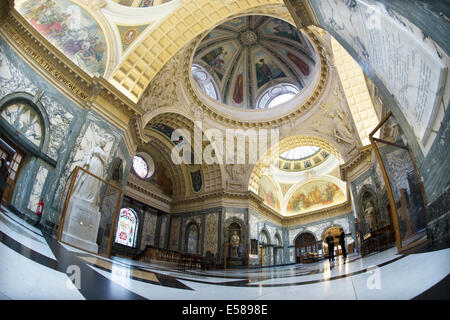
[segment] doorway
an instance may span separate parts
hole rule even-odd
[[[17,180],[18,177],[23,164],[26,153],[18,147],[5,137],[1,137],[0,150],[0,157],[4,158],[9,163],[8,168],[9,173],[7,179],[7,185],[2,195],[1,204],[7,207],[11,204],[12,197]]]
[[[297,238],[295,242],[296,252],[296,263],[308,263],[316,261],[318,258],[318,253],[315,236],[308,232],[300,234]]]

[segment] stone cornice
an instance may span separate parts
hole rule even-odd
[[[310,0],[283,0],[286,6],[291,14],[293,20],[298,28],[302,28],[307,27],[311,25],[320,26],[318,19],[309,1]]]
[[[371,157],[372,149],[372,145],[367,145],[369,146],[362,147],[357,154],[344,164],[339,167],[340,172],[342,180],[350,182],[353,181],[364,172],[372,165]]]
[[[168,197],[154,192],[148,188],[135,182],[128,180],[127,183],[127,189],[130,188],[139,192],[146,196],[150,197],[154,199],[167,204],[171,204],[172,200]]]

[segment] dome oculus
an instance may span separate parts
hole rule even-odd
[[[312,79],[315,68],[315,53],[305,35],[287,22],[272,17],[256,15],[250,15],[233,19],[218,26],[209,32],[201,41],[194,54],[192,69],[193,78],[207,96],[221,103],[242,109],[260,109],[278,106],[296,96]],[[198,76],[199,69],[205,73],[203,77]],[[206,87],[206,82],[210,82],[208,91]],[[262,98],[270,92],[270,96]]]

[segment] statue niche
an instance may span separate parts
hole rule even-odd
[[[239,223],[234,222],[229,225],[227,229],[228,239],[227,238],[228,244],[228,252],[227,256],[228,260],[228,264],[231,268],[233,266],[242,265],[244,262],[243,252],[244,246],[243,244],[245,243],[243,238],[244,236],[242,228]]]
[[[370,232],[372,230],[376,230],[378,225],[377,220],[378,211],[376,208],[376,198],[372,193],[368,191],[364,191],[361,198],[362,217],[362,221],[364,225],[364,233]]]

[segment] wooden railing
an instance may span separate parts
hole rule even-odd
[[[178,266],[182,268],[199,269],[207,269],[211,268],[215,264],[212,258],[207,258],[199,255],[180,252],[167,249],[159,248],[154,247],[148,244],[145,249],[133,259],[138,261],[145,262],[156,262],[158,261],[175,263]]]

